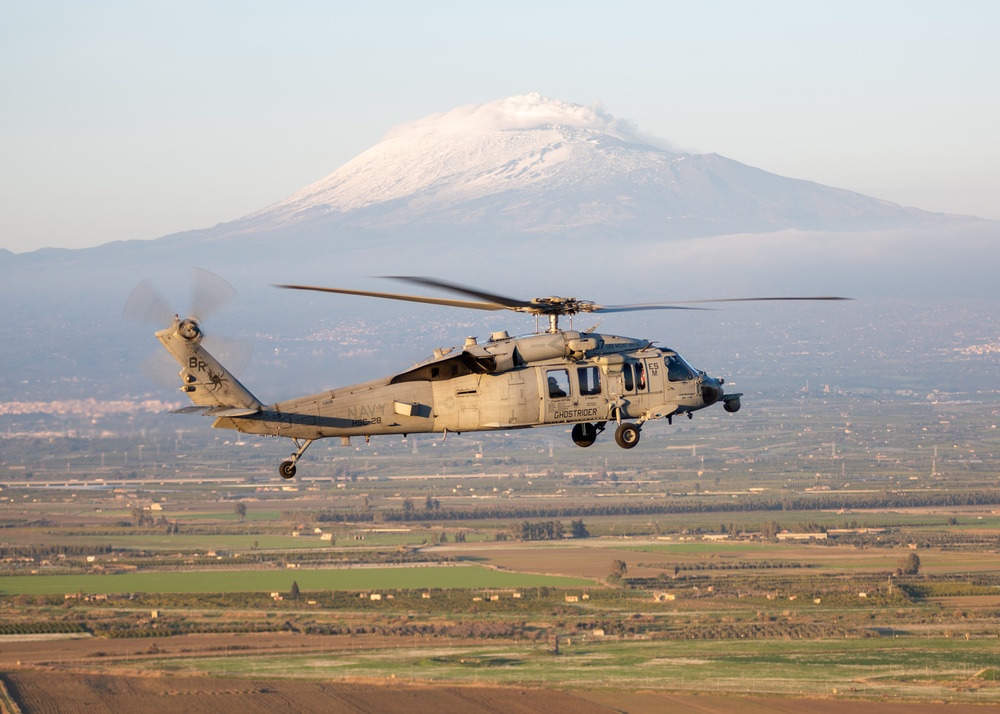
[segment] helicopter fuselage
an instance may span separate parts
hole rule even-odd
[[[429,359],[393,376],[265,406],[202,346],[203,335],[197,318],[174,316],[172,324],[154,334],[180,365],[181,389],[195,404],[178,412],[197,412],[216,418],[212,426],[248,433],[292,438],[297,450],[278,467],[282,477],[293,478],[298,460],[314,440],[339,436],[346,445],[351,438],[381,435],[505,430],[571,424],[572,440],[580,447],[590,447],[610,423],[616,423],[614,438],[619,446],[628,450],[638,444],[643,423],[692,413],[721,402],[727,412],[739,411],[741,393],[724,393],[723,381],[693,368],[676,352],[642,339],[558,329],[559,317],[587,313],[656,310],[703,309],[671,303],[604,305],[585,300],[554,296],[522,300],[429,278],[396,276],[400,280],[458,293],[476,300],[433,297],[305,285],[278,285],[282,288],[361,296],[489,311],[510,310],[548,319],[548,331],[518,338],[499,331],[482,343],[470,336],[461,348],[439,348]],[[126,306],[126,315],[148,305],[159,315],[166,307],[144,281],[134,290]],[[686,301],[690,303],[795,300],[845,300],[840,297],[760,297]]]
[[[432,358],[391,377],[280,402],[245,416],[220,416],[212,426],[250,433],[282,436],[308,440],[333,437],[502,430],[564,424],[604,424],[610,421],[645,421],[698,410],[724,400],[738,406],[738,395],[723,395],[722,382],[692,368],[673,350],[654,347],[647,341],[610,335],[562,331],[514,338],[500,332],[481,344],[470,338],[462,348],[437,350]]]

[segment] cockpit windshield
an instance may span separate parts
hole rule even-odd
[[[697,372],[678,355],[674,354],[666,354],[664,358],[667,370],[668,381],[674,382],[689,381],[697,378]]]

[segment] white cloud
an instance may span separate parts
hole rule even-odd
[[[385,139],[427,135],[477,133],[488,131],[532,129],[560,126],[596,130],[629,142],[651,143],[665,149],[664,142],[642,135],[632,123],[615,117],[605,111],[600,103],[586,106],[546,97],[538,93],[529,93],[482,104],[466,105],[444,113],[433,114],[418,120],[398,125],[389,131]]]

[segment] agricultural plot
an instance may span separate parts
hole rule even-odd
[[[51,575],[13,576],[0,579],[0,594],[20,594],[177,593],[289,592],[293,582],[305,593],[312,591],[453,588],[581,587],[592,586],[594,582],[582,579],[497,571],[473,565],[460,564],[441,566],[377,568],[368,567],[280,570],[127,573],[112,575]]]
[[[39,714],[88,712],[99,706],[114,711],[127,709],[153,711],[167,706],[193,714],[225,714],[229,712],[268,712],[285,708],[297,711],[349,711],[363,714],[396,711],[433,714],[484,714],[501,711],[513,714],[546,714],[570,710],[579,714],[613,714],[625,711],[634,714],[658,714],[666,710],[676,714],[764,714],[775,710],[788,714],[980,714],[982,706],[957,704],[877,703],[831,697],[819,699],[708,696],[701,694],[694,696],[661,692],[584,691],[578,692],[522,687],[432,685],[397,681],[382,683],[343,683],[261,678],[245,679],[114,676],[19,672],[0,676],[9,691],[16,692],[22,710]]]
[[[777,694],[784,696],[831,696],[864,699],[942,700],[997,703],[1000,692],[994,681],[1000,670],[1000,656],[993,642],[932,638],[891,644],[874,640],[824,640],[801,642],[732,642],[725,644],[698,642],[593,642],[584,637],[561,642],[558,656],[543,647],[511,644],[485,647],[427,647],[415,642],[403,652],[397,650],[366,650],[327,658],[320,653],[277,658],[255,656],[204,658],[191,662],[164,661],[145,665],[162,673],[197,673],[245,677],[386,680],[396,678],[408,681],[541,686],[554,683],[574,691],[605,687],[633,691],[646,689],[701,693]]]

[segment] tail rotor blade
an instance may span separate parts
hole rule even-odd
[[[170,324],[174,315],[163,296],[148,279],[143,279],[133,290],[127,299],[123,311],[123,317],[127,320],[162,327]]]
[[[253,345],[249,340],[223,337],[210,333],[205,336],[203,343],[206,349],[235,376],[240,376],[249,363],[253,352]]]
[[[139,365],[140,371],[152,382],[164,389],[176,390],[181,384],[178,374],[177,364],[168,353],[162,350],[158,350],[149,354]]]
[[[234,298],[237,294],[236,289],[221,277],[209,271],[200,268],[195,270],[193,281],[191,307],[191,315],[199,320],[203,320],[220,309]]]

